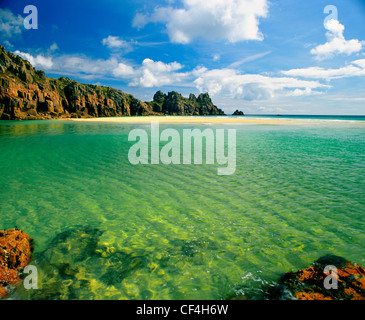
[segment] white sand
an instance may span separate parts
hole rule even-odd
[[[308,121],[291,120],[287,119],[283,120],[269,119],[241,118],[219,117],[204,117],[182,116],[141,116],[137,117],[129,116],[123,117],[110,117],[88,118],[76,118],[60,119],[64,120],[80,122],[96,122],[119,123],[149,123],[153,121],[156,121],[160,123],[222,123],[235,123],[239,124],[249,123],[256,124],[254,123],[263,124],[281,124],[286,123],[290,124],[303,123],[308,123]]]

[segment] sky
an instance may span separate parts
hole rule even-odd
[[[310,114],[365,115],[365,0],[208,0],[108,0],[100,1],[0,0],[0,43],[8,50],[30,61],[34,67],[45,71],[48,77],[56,78],[66,76],[82,83],[108,86],[125,91],[144,101],[151,101],[156,91],[177,91],[185,96],[208,92],[215,104],[229,114],[238,109],[248,114]],[[25,10],[26,6],[32,4],[32,10]]]

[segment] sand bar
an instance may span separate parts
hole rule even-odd
[[[157,121],[160,123],[209,123],[209,124],[216,123],[225,124],[223,123],[250,124],[290,124],[307,123],[315,121],[315,120],[306,121],[294,119],[277,120],[275,119],[239,118],[223,117],[211,117],[177,116],[126,116],[124,117],[110,117],[88,118],[76,118],[60,119],[63,120],[81,122],[95,122],[118,123],[149,123],[153,121]]]

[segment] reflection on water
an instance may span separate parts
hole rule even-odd
[[[27,121],[0,121],[0,136],[7,136],[16,137],[28,135],[49,135],[72,134],[99,134],[103,133],[106,129],[109,130],[113,125],[106,124],[100,123],[77,123],[66,121],[42,120],[31,120]],[[113,126],[119,127],[124,125],[117,124]]]

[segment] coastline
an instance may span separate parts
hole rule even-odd
[[[307,121],[297,120],[284,120],[262,119],[246,119],[240,118],[218,117],[202,117],[180,116],[142,116],[138,117],[110,117],[88,118],[71,118],[59,119],[63,121],[88,122],[95,122],[118,123],[149,123],[153,121],[157,121],[161,123],[172,123],[176,124],[183,123],[213,123],[218,124],[231,123],[244,124],[242,123],[251,124],[277,124],[308,123]]]
[[[55,119],[55,120],[79,122],[110,123],[142,124],[149,123],[156,121],[160,123],[175,124],[254,124],[269,124],[273,125],[288,124],[312,124],[316,125],[333,124],[355,124],[365,125],[365,121],[357,120],[344,120],[322,119],[310,119],[286,118],[284,117],[280,119],[268,118],[262,118],[258,117],[252,118],[240,117],[236,118],[228,116],[123,116],[121,117],[109,117],[87,118],[67,118]]]

